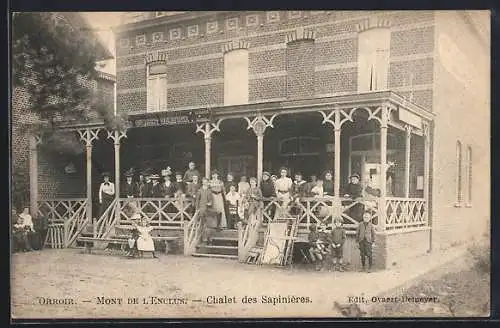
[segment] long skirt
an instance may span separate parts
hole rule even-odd
[[[99,216],[98,220],[101,217],[110,205],[112,202],[114,198],[115,197],[104,193],[103,194],[102,198],[102,202],[100,205]]]
[[[225,214],[225,208],[224,199],[221,193],[218,194],[214,193],[212,194],[213,198],[213,205],[212,209],[218,214],[220,215],[220,220],[219,227],[222,228],[227,228],[227,222]]]
[[[154,250],[154,244],[153,239],[149,236],[140,236],[137,240],[137,249],[140,251],[149,251],[153,252]]]

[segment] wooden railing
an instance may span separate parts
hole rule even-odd
[[[94,231],[95,233],[94,238],[107,238],[113,229],[116,223],[118,216],[114,213],[117,209],[117,201],[115,198],[108,207],[102,214],[98,220],[94,224]]]
[[[141,217],[147,218],[151,226],[163,228],[182,229],[185,221],[191,221],[195,213],[194,203],[192,198],[182,197],[184,198],[119,198],[118,205],[120,212],[120,224],[129,222],[134,213],[139,213]]]
[[[428,214],[426,211],[426,203],[425,199],[417,198],[397,198],[391,197],[386,199],[385,210],[386,220],[385,224],[386,230],[401,230],[428,226]]]
[[[83,198],[57,198],[53,199],[43,199],[38,201],[37,212],[37,216],[47,218],[48,222],[48,232],[44,244],[52,248],[58,248],[69,247],[88,222],[87,217],[87,199]]]
[[[308,230],[312,223],[318,224],[332,225],[334,216],[339,216],[343,218],[344,226],[347,230],[354,230],[362,219],[362,212],[368,210],[372,216],[372,221],[376,226],[378,223],[378,217],[379,199],[364,199],[360,198],[356,199],[333,197],[305,197],[292,203],[291,214],[299,218],[298,227],[299,230]],[[276,198],[264,198],[263,225],[273,221],[276,214],[283,210]]]
[[[70,247],[86,226],[89,222],[91,218],[87,216],[87,200],[69,219],[64,222],[64,231],[65,247]]]
[[[196,212],[188,223],[184,225],[184,255],[188,256],[194,254],[196,247],[199,243],[202,236],[203,231],[203,225],[199,216],[199,212],[197,210]]]

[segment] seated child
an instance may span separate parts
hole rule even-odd
[[[150,234],[154,227],[148,226],[146,218],[141,218],[140,225],[134,224],[135,229],[137,229],[139,235],[136,241],[137,249],[141,257],[143,256],[143,252],[151,252],[154,259],[158,257],[155,254],[154,242]]]
[[[334,271],[338,269],[338,271],[345,271],[342,265],[343,257],[343,245],[345,241],[346,237],[346,232],[342,225],[343,223],[341,218],[337,217],[334,221],[334,228],[332,229],[330,239],[331,243],[330,245],[332,250],[333,256]],[[338,268],[337,266],[338,263]]]
[[[320,271],[322,269],[323,265],[324,256],[326,252],[326,246],[322,239],[320,238],[320,234],[317,228],[316,224],[312,223],[310,227],[310,232],[308,236],[309,246],[309,253],[312,260],[315,264],[316,271]]]

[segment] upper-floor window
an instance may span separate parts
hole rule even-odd
[[[456,166],[457,164],[456,171],[456,205],[459,206],[461,205],[463,197],[462,194],[463,190],[462,189],[462,145],[460,141],[457,141],[456,146]]]
[[[248,49],[235,49],[224,53],[224,105],[236,105],[248,103],[249,87],[249,70]]]
[[[465,179],[466,185],[466,197],[465,201],[468,206],[472,205],[472,151],[471,146],[467,146],[466,157],[466,181]]]
[[[358,38],[358,91],[366,91],[385,90],[388,86],[388,76],[390,49],[390,29],[385,27],[376,27],[360,32]]]
[[[147,111],[163,111],[167,110],[167,67],[165,62],[154,62],[147,65]]]

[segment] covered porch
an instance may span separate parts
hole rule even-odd
[[[246,158],[253,162],[245,174],[257,176],[260,182],[264,169],[273,170],[284,162],[269,157],[275,153],[269,146],[272,140],[282,144],[284,140],[300,137],[291,133],[286,139],[282,132],[286,130],[291,118],[296,118],[296,126],[302,124],[307,115],[310,126],[316,124],[320,133],[311,137],[321,139],[321,164],[315,171],[332,170],[335,189],[332,197],[301,198],[300,205],[298,240],[304,238],[311,223],[331,223],[332,216],[342,216],[346,227],[352,236],[358,221],[352,217],[350,209],[359,204],[370,210],[379,235],[385,236],[423,231],[430,234],[429,196],[430,158],[432,115],[426,110],[389,91],[383,91],[315,99],[294,100],[194,110],[189,112],[149,113],[129,118],[131,126],[138,133],[147,128],[137,126],[138,119],[149,123],[145,126],[169,126],[180,123],[177,127],[202,137],[199,142],[204,149],[203,166],[205,176],[221,162],[219,155],[221,136],[234,125],[245,128],[247,147],[255,152]],[[87,224],[92,223],[94,237],[104,238],[114,234],[115,227],[130,224],[126,208],[127,199],[120,198],[121,166],[121,144],[127,139],[128,131],[105,131],[103,123],[90,126],[60,126],[62,130],[74,131],[85,144],[86,154],[86,197],[75,199],[38,199],[36,171],[30,175],[32,212],[48,217],[53,227],[63,230],[62,242],[52,244],[61,247],[70,247]],[[175,234],[182,234],[184,254],[191,254],[199,241],[200,225],[189,198],[179,199],[137,199],[140,211],[151,220],[151,224]],[[116,199],[101,217],[92,217],[92,191],[98,187],[92,184],[92,147],[97,139],[112,141],[114,152],[114,176]],[[355,172],[362,176],[361,183],[379,187],[376,196],[364,193],[363,197],[356,199],[344,198],[343,188],[349,175]],[[239,253],[245,253],[256,243],[263,227],[247,227],[239,233]],[[30,157],[32,171],[37,169],[37,144],[43,141],[43,136],[33,136]],[[263,224],[273,220],[270,208],[279,206],[275,199],[266,199]],[[296,160],[298,152],[291,149],[288,156]],[[387,237],[381,252],[387,258]],[[291,142],[300,151],[300,139]],[[316,147],[306,143],[306,150]],[[165,119],[175,114],[176,119]],[[194,112],[197,121],[191,120]],[[428,240],[424,247],[429,248]],[[314,157],[318,151],[313,149]]]

